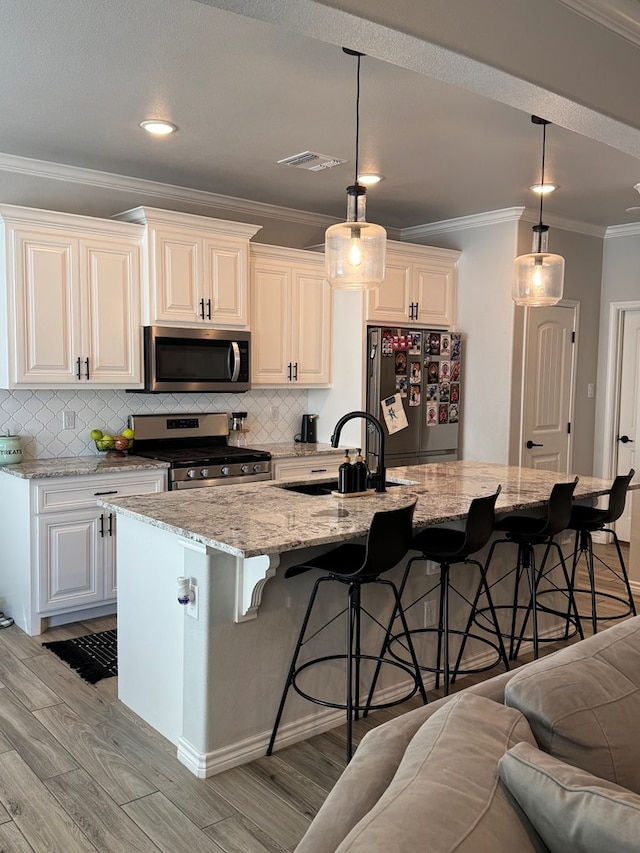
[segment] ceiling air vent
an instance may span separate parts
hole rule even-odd
[[[347,162],[346,160],[325,155],[315,152],[309,151],[305,151],[298,154],[277,161],[279,165],[286,165],[315,172],[330,168]]]

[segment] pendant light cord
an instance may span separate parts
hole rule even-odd
[[[540,208],[540,219],[539,224],[542,225],[544,189],[545,158],[546,142],[546,124],[543,124],[543,136],[542,153],[541,176]]]
[[[356,113],[355,154],[355,175],[354,184],[358,185],[359,144],[360,118],[360,111],[359,107],[360,101],[360,72],[361,54],[357,54],[357,72],[356,95]]]

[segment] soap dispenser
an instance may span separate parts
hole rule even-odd
[[[361,448],[358,448],[354,466],[353,467],[354,492],[365,492],[367,488],[368,478],[369,472],[366,464],[361,454]]]
[[[343,461],[338,470],[338,491],[342,494],[350,493],[354,491],[354,466],[352,465],[348,450],[346,450]]]

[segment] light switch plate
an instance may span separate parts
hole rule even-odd
[[[66,410],[62,412],[62,429],[74,429],[76,416],[75,411],[71,410]]]

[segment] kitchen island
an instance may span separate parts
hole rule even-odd
[[[502,489],[496,509],[500,513],[542,507],[554,483],[564,478],[553,472],[461,461],[393,469],[388,479],[401,482],[383,493],[354,498],[308,495],[288,490],[285,483],[266,483],[164,493],[106,501],[102,505],[118,514],[118,568],[119,698],[177,746],[179,760],[202,778],[264,754],[294,644],[314,578],[302,576],[284,581],[284,569],[341,542],[360,539],[366,534],[375,511],[403,506],[417,498],[414,528],[463,519],[472,498]],[[344,713],[310,704],[291,692],[276,746],[303,739],[342,722]],[[308,691],[340,701],[344,690],[342,674],[328,666],[309,669]],[[344,627],[340,620],[316,639],[314,653],[326,654],[342,647]],[[576,500],[590,500],[608,491],[609,482],[583,476],[576,487]],[[343,608],[342,590],[327,590],[317,619],[335,614]],[[177,604],[177,577],[189,577],[194,600],[187,607]],[[383,621],[391,606],[376,593],[366,606]],[[380,683],[384,700],[401,695],[406,686],[393,680]],[[408,590],[419,594],[426,584],[425,568],[415,567]],[[381,635],[374,623],[364,631],[363,642],[378,651]],[[426,614],[413,614],[419,625]],[[469,656],[480,653],[469,644]]]

